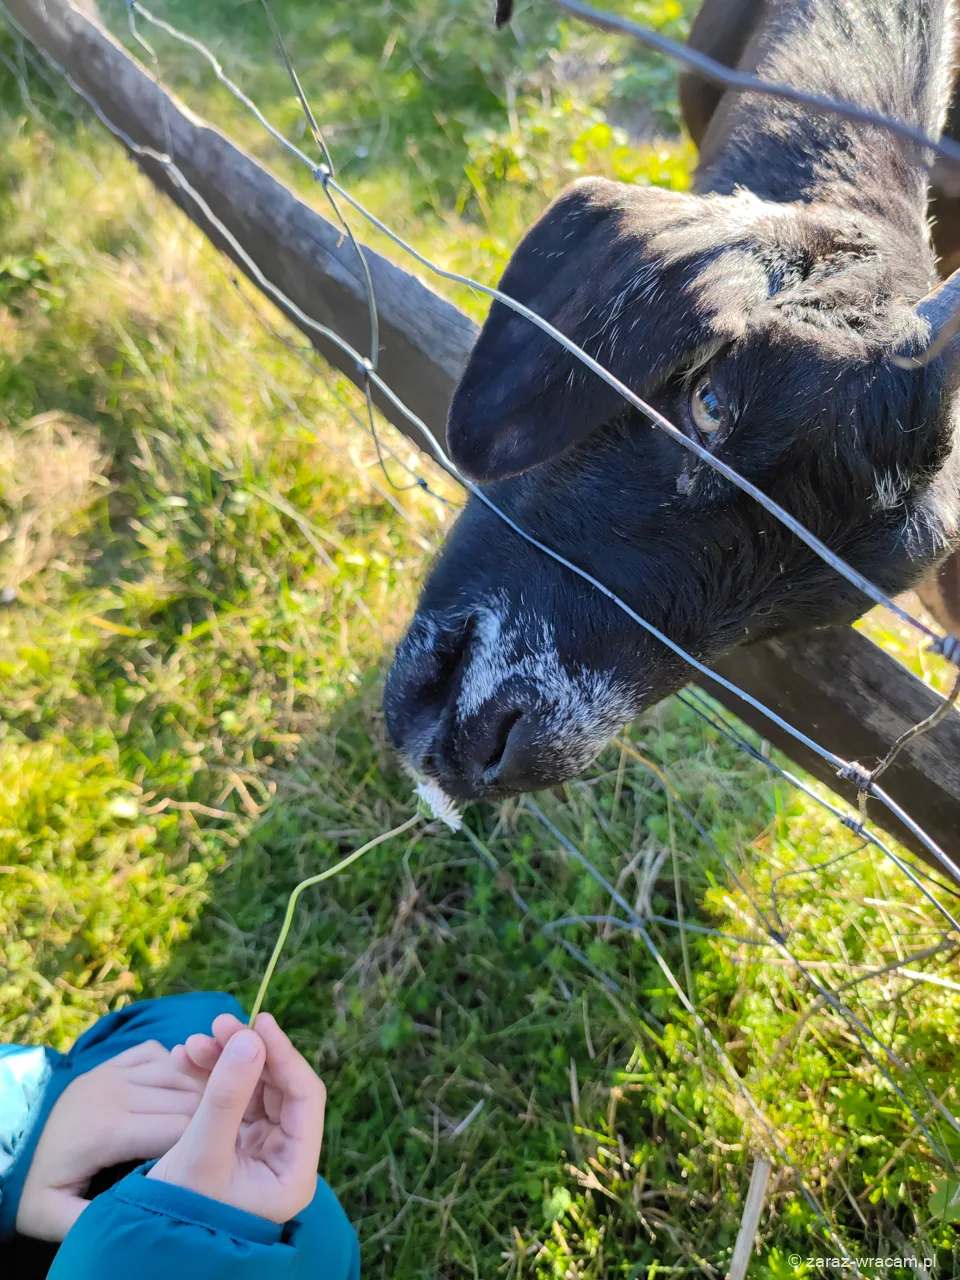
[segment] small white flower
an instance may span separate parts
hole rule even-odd
[[[426,778],[418,781],[415,787],[415,793],[428,813],[430,817],[441,821],[454,833],[462,828],[462,817],[453,799],[447,795],[436,781]]]

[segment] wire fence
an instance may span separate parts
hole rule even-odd
[[[426,423],[406,407],[377,372],[378,340],[377,305],[366,259],[336,200],[338,196],[421,265],[438,276],[472,288],[515,311],[544,331],[673,439],[751,497],[805,543],[820,558],[875,603],[887,609],[930,641],[930,648],[955,663],[960,659],[960,640],[939,634],[888,596],[835,553],[780,506],[711,451],[684,433],[545,319],[502,292],[432,262],[380,220],[337,181],[329,162],[329,153],[295,75],[294,84],[322,155],[317,163],[272,127],[255,105],[224,72],[215,56],[197,41],[152,14],[136,0],[128,0],[127,9],[132,31],[154,60],[156,55],[137,30],[135,14],[202,53],[218,78],[270,134],[310,170],[323,189],[362,266],[371,320],[371,354],[365,357],[333,331],[306,314],[263,275],[258,266],[177,167],[172,157],[138,145],[104,117],[96,103],[90,102],[101,119],[132,151],[160,163],[229,245],[264,290],[291,312],[306,328],[331,341],[351,357],[363,373],[371,432],[377,438],[369,385],[376,385],[425,437],[441,466],[523,539],[590,584],[694,670],[724,686],[835,768],[839,775],[854,780],[862,797],[873,796],[895,813],[951,874],[952,862],[926,832],[876,784],[905,742],[937,721],[929,716],[908,733],[873,770],[843,759],[803,733],[750,694],[714,672],[645,619],[596,578],[528,533],[494,504],[487,494],[458,473]],[[890,127],[886,117],[866,112],[877,127]],[[945,704],[949,705],[960,693],[959,679]],[[279,47],[286,66],[292,65],[280,39]],[[755,77],[747,77],[751,88],[763,83]],[[841,103],[835,107],[842,115],[850,114]],[[280,35],[271,14],[273,33]]]
[[[425,476],[426,458],[413,465],[381,437],[371,390],[377,388],[429,442],[436,464],[524,540],[596,590],[699,674],[735,694],[858,786],[861,812],[849,811],[780,765],[709,697],[693,686],[677,696],[684,707],[731,745],[807,796],[846,828],[857,843],[838,857],[792,869],[762,887],[726,856],[659,768],[624,738],[616,743],[667,790],[681,817],[711,851],[744,904],[749,937],[726,935],[684,919],[679,893],[676,919],[637,906],[618,884],[612,884],[535,800],[521,801],[515,820],[534,823],[601,887],[612,907],[603,917],[563,916],[543,924],[573,959],[611,991],[622,992],[622,983],[596,967],[583,949],[564,935],[567,928],[624,929],[639,938],[703,1038],[705,1071],[714,1067],[729,1089],[741,1097],[769,1148],[791,1173],[830,1243],[842,1257],[853,1257],[835,1216],[791,1155],[788,1142],[757,1101],[705,1013],[696,1007],[689,978],[674,974],[650,926],[679,931],[686,957],[686,934],[706,933],[730,943],[731,952],[755,954],[759,963],[789,965],[813,1000],[800,1021],[823,1009],[843,1025],[863,1055],[903,1105],[941,1167],[956,1172],[953,1153],[960,1120],[929,1085],[919,1064],[904,1061],[887,1034],[872,1023],[869,1005],[855,1002],[863,985],[897,973],[919,983],[949,981],[915,967],[933,959],[943,965],[960,955],[960,891],[896,852],[866,820],[865,799],[872,796],[905,824],[951,877],[957,870],[948,856],[915,819],[878,786],[878,779],[907,742],[948,714],[960,691],[960,678],[936,710],[890,746],[889,754],[872,769],[845,759],[795,727],[737,685],[714,672],[643,617],[592,574],[532,535],[499,508],[486,491],[461,477],[426,424],[405,405],[378,372],[379,334],[377,302],[368,263],[344,207],[362,218],[418,264],[440,278],[468,286],[507,307],[541,329],[666,434],[762,506],[839,575],[913,629],[950,662],[960,666],[960,640],[940,634],[878,588],[736,470],[678,428],[545,319],[498,290],[432,262],[376,216],[338,180],[327,145],[296,72],[268,0],[262,6],[318,152],[315,159],[289,140],[236,84],[206,45],[133,0],[125,0],[131,36],[147,54],[158,86],[162,86],[160,61],[139,20],[203,57],[220,82],[279,146],[305,166],[318,182],[359,263],[368,297],[370,354],[363,353],[298,307],[262,270],[179,168],[166,119],[162,121],[167,151],[141,145],[110,120],[94,100],[65,75],[108,130],[134,154],[160,165],[209,227],[213,228],[262,291],[305,329],[333,343],[357,364],[364,392],[362,416],[333,389],[343,409],[372,438],[387,487],[377,489],[407,519],[410,513],[392,495],[409,487],[423,490],[450,511],[456,508]],[[876,852],[911,883],[934,914],[924,921],[920,943],[895,959],[833,986],[817,974],[843,967],[843,955],[820,947],[793,917],[782,881],[788,876],[817,875],[833,862],[857,855],[866,848]],[[847,104],[832,102],[726,68],[636,24],[567,0],[551,0],[557,8],[606,30],[629,35],[731,89],[770,95],[886,130],[929,152],[960,163],[960,144],[930,139],[911,127]],[[325,371],[302,346],[281,332],[234,280],[256,319],[316,377],[326,380]],[[468,827],[464,834],[490,866],[501,867]],[[275,382],[272,388],[291,413],[302,416],[294,399]],[[514,889],[515,906],[526,917],[535,913],[532,904]],[[28,103],[25,68],[11,65]],[[390,477],[393,467],[406,473],[402,482]]]

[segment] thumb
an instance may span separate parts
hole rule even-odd
[[[211,1072],[198,1107],[181,1141],[181,1146],[188,1147],[197,1164],[211,1164],[221,1169],[225,1160],[232,1158],[241,1121],[260,1080],[265,1060],[265,1045],[257,1033],[248,1029],[241,1029],[231,1037]]]

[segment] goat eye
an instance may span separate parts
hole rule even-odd
[[[713,388],[711,380],[708,376],[702,378],[695,384],[690,397],[690,413],[695,427],[702,436],[709,437],[715,434],[724,424],[724,411],[720,400]]]

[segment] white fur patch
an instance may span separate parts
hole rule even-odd
[[[501,596],[477,612],[469,665],[464,674],[456,710],[457,720],[462,723],[480,711],[508,681],[518,678],[538,692],[543,710],[543,747],[551,759],[560,762],[573,773],[587,766],[610,736],[634,714],[638,702],[636,691],[619,680],[613,672],[582,667],[571,672],[560,660],[552,625],[544,618],[521,613],[507,626],[507,600]]]
[[[875,510],[882,512],[893,510],[900,506],[911,487],[911,477],[898,468],[895,474],[889,471],[881,474],[877,480],[873,504]]]

